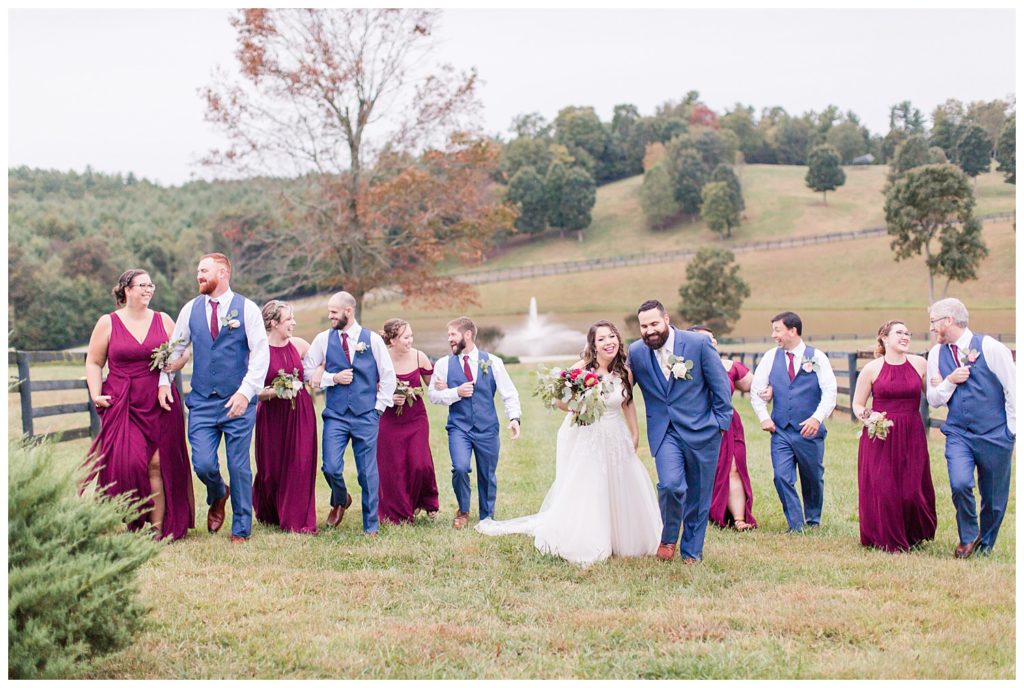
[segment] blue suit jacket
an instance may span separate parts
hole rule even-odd
[[[657,454],[670,426],[674,428],[682,440],[691,447],[699,448],[718,437],[720,432],[729,429],[733,415],[732,397],[727,374],[716,350],[706,335],[674,329],[674,354],[678,357],[693,361],[692,380],[677,379],[671,375],[667,381],[656,363],[648,346],[641,340],[631,343],[629,350],[629,364],[645,400],[648,440],[652,455]]]

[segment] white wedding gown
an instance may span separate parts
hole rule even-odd
[[[574,426],[568,413],[557,434],[555,479],[537,514],[504,521],[484,520],[475,529],[486,535],[500,535],[518,533],[533,535],[537,549],[585,566],[612,556],[646,556],[655,554],[660,541],[662,521],[655,491],[647,472],[633,448],[631,436],[622,413],[622,381],[612,375],[612,388],[605,398],[606,411],[598,422],[589,426]]]

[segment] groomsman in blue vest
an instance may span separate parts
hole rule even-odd
[[[224,523],[226,502],[230,493],[232,509],[231,542],[245,542],[251,534],[252,516],[252,481],[250,447],[256,412],[255,396],[263,386],[269,363],[268,339],[260,310],[253,302],[230,290],[231,263],[222,253],[203,255],[198,265],[197,276],[200,295],[186,304],[179,314],[171,341],[181,340],[162,374],[158,401],[168,410],[172,401],[169,376],[182,368],[185,362],[180,356],[188,344],[192,344],[193,368],[190,392],[185,401],[188,410],[188,435],[195,473],[207,488],[208,530],[215,534]],[[217,453],[222,436],[225,440],[230,488],[222,480]]]
[[[631,343],[628,353],[628,364],[643,395],[646,409],[648,442],[657,468],[659,502],[663,523],[663,529],[657,557],[670,562],[678,546],[683,563],[692,564],[701,561],[722,434],[730,426],[733,415],[732,397],[727,376],[718,354],[707,336],[674,328],[664,307],[658,300],[648,300],[639,307],[638,316],[642,340]]]
[[[303,361],[305,376],[313,385],[326,390],[322,434],[323,475],[331,489],[330,508],[326,523],[331,527],[337,526],[353,501],[343,478],[343,459],[347,444],[351,439],[361,494],[362,522],[364,534],[375,535],[378,531],[379,478],[376,455],[380,417],[388,406],[392,406],[397,380],[392,361],[386,345],[380,335],[360,326],[355,317],[356,300],[349,292],[341,291],[331,296],[328,302],[328,317],[332,326],[315,337]],[[324,372],[317,369],[322,365],[326,365]]]
[[[948,297],[931,305],[929,316],[931,332],[935,333],[937,343],[929,352],[927,400],[932,407],[948,406],[947,419],[940,429],[946,437],[945,453],[957,523],[959,542],[953,553],[956,558],[969,558],[974,552],[985,553],[993,548],[1006,510],[1010,485],[1012,456],[1015,440],[1015,365],[1012,354],[1006,346],[991,337],[973,333],[968,327],[968,311],[961,301]],[[980,526],[973,492],[975,471],[981,500]]]
[[[479,350],[474,343],[478,328],[469,317],[460,317],[448,322],[448,341],[453,355],[436,360],[433,376],[436,382],[427,392],[432,403],[449,406],[449,414],[446,426],[452,463],[452,484],[459,506],[453,521],[454,529],[462,529],[468,524],[471,495],[470,478],[472,454],[476,457],[479,515],[481,521],[493,517],[497,490],[496,469],[500,453],[499,426],[494,400],[496,393],[502,396],[512,441],[519,437],[521,412],[518,393],[500,358]]]
[[[820,525],[824,493],[824,454],[827,431],[824,423],[836,405],[837,386],[835,376],[825,352],[806,345],[802,340],[802,321],[796,313],[782,312],[771,320],[772,337],[778,346],[766,352],[756,367],[751,389],[751,404],[764,430],[771,433],[771,455],[774,473],[774,481],[790,531],[801,532],[805,525],[812,528]],[[770,387],[773,406],[769,415],[765,398]],[[800,481],[800,496],[795,486],[798,473]]]

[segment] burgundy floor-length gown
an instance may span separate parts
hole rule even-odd
[[[728,507],[731,467],[734,460],[745,494],[745,507],[744,520],[748,525],[756,527],[757,523],[752,513],[753,494],[747,468],[744,430],[740,414],[734,411],[729,429],[723,434],[718,463],[715,476],[709,517],[712,522],[722,527],[728,527],[735,521]],[[736,382],[746,376],[750,370],[740,362],[734,361],[728,372],[730,391],[735,391]]]
[[[910,361],[901,365],[893,366],[885,362],[872,388],[872,407],[874,411],[884,411],[893,423],[885,440],[869,439],[865,433],[861,436],[858,455],[859,507],[861,544],[892,552],[905,551],[916,544],[934,538],[937,521],[934,490],[931,478],[927,439],[920,409],[922,379]]]
[[[382,520],[397,523],[413,521],[413,511],[420,508],[429,513],[439,510],[438,493],[432,456],[429,444],[429,426],[424,397],[405,405],[400,415],[394,407],[388,408],[380,419],[377,452],[379,479],[379,515]],[[421,376],[431,374],[433,370],[421,368],[396,376],[412,387],[421,385]]]
[[[258,402],[255,425],[255,446],[256,472],[253,488],[253,509],[257,520],[265,524],[278,525],[283,530],[302,533],[316,533],[315,493],[317,454],[316,420],[312,399],[304,386],[295,399],[294,410],[289,399],[274,399]],[[292,374],[295,370],[299,379],[303,376],[302,360],[293,344],[289,341],[284,347],[269,346],[270,360],[265,385],[269,386],[281,370]]]
[[[97,409],[101,422],[100,430],[89,451],[89,457],[101,457],[94,475],[110,496],[132,491],[147,505],[151,505],[149,461],[158,450],[165,505],[165,511],[159,537],[174,539],[183,538],[196,521],[191,469],[186,442],[183,408],[177,389],[172,385],[173,401],[170,412],[163,410],[158,403],[159,372],[149,369],[153,350],[168,339],[160,313],[154,312],[149,330],[141,344],[130,332],[116,313],[111,313],[111,331],[107,354],[108,375],[102,386],[102,394],[111,396],[111,407]],[[148,513],[129,524],[130,529],[140,529],[148,520]]]

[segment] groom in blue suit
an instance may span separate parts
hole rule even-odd
[[[671,560],[678,546],[684,563],[696,563],[701,560],[722,433],[729,428],[733,414],[732,397],[727,375],[717,352],[707,336],[673,328],[664,307],[658,300],[648,300],[639,307],[638,316],[642,339],[630,345],[627,362],[643,395],[646,408],[648,442],[657,467],[659,501],[663,522],[661,542],[656,555],[662,560]]]

